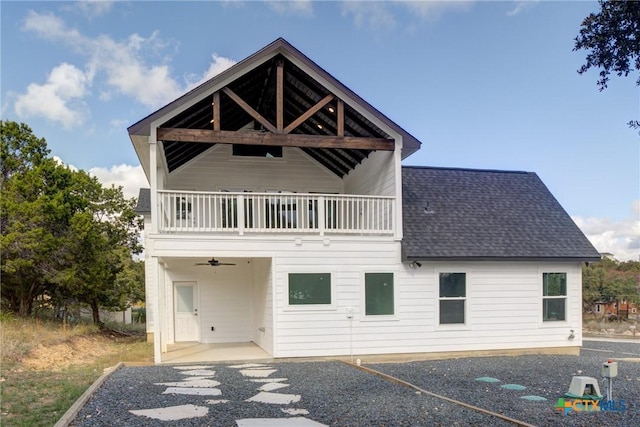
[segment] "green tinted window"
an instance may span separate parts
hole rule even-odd
[[[567,285],[567,277],[566,273],[543,273],[543,321],[566,321],[566,307]]]
[[[463,324],[465,321],[464,317],[465,309],[465,300],[440,300],[440,324]]]
[[[365,273],[365,315],[394,315],[394,290],[393,273]]]
[[[466,273],[440,273],[440,297],[466,297]]]
[[[466,281],[466,273],[440,273],[439,278],[439,296],[440,300],[439,309],[439,320],[440,324],[465,324],[465,318]]]
[[[566,277],[566,273],[543,273],[543,296],[566,296],[567,292]]]
[[[330,273],[289,273],[289,305],[320,304],[331,304],[331,278]]]

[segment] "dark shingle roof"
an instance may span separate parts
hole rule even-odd
[[[141,214],[151,214],[151,209],[150,188],[141,188],[139,191],[139,196],[137,202],[136,208],[135,209],[136,213]]]
[[[407,260],[452,259],[468,260],[513,259],[531,260],[538,259],[571,259],[589,261],[600,259],[599,254],[535,173],[424,167],[403,167],[403,211],[404,237],[402,242],[403,256]]]

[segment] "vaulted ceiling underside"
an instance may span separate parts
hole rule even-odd
[[[276,55],[230,83],[226,86],[263,117],[275,126],[277,119],[277,62],[283,63],[282,108],[283,128],[285,128],[326,97],[331,92],[282,55]],[[354,147],[347,144],[338,148],[310,147],[300,144],[299,148],[336,175],[342,177],[347,174],[374,150]],[[220,130],[238,132],[269,132],[224,91],[219,91]],[[338,136],[338,99],[337,96],[288,133],[292,135]],[[213,93],[164,123],[160,128],[174,128],[204,130],[213,128]],[[214,143],[163,140],[163,145],[165,158],[170,173],[216,144]],[[348,137],[389,139],[390,136],[350,106],[344,101],[343,120],[343,136]]]

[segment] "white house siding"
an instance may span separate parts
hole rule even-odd
[[[396,330],[397,321],[368,322],[361,319],[364,313],[362,297],[364,272],[391,272],[396,273],[403,268],[400,262],[400,244],[390,239],[365,239],[331,240],[327,246],[324,242],[302,244],[299,250],[280,252],[277,257],[276,270],[276,352],[275,357],[283,357],[337,355],[347,355],[356,350],[359,340],[374,339],[379,342],[383,341],[373,337],[382,329],[391,328]],[[325,309],[313,307],[288,306],[288,273],[330,273],[332,286],[332,306]],[[353,321],[347,318],[347,308],[353,308]],[[353,336],[349,333],[353,327]],[[399,284],[396,276],[395,285]]]
[[[276,280],[277,284],[277,357],[426,352],[441,352],[560,347],[572,347],[581,345],[581,271],[579,263],[493,262],[442,263],[423,263],[422,268],[416,269],[394,262],[394,248],[390,245],[378,244],[375,249],[364,251],[357,257],[346,245],[323,254],[321,250],[313,254],[283,254],[278,257]],[[331,272],[335,291],[335,306],[326,310],[293,310],[286,306],[288,272]],[[396,302],[396,318],[388,320],[372,320],[363,316],[363,272],[395,272]],[[465,325],[438,326],[438,276],[440,272],[467,272],[467,308]],[[566,272],[568,282],[567,321],[542,322],[542,272]],[[354,317],[351,322],[346,315],[346,307],[354,307]],[[573,328],[576,338],[568,340]]]
[[[194,266],[194,260],[179,260],[171,259],[169,262],[167,289],[172,291],[174,282],[196,282],[198,289],[198,318],[200,330],[200,342],[209,343],[251,342],[251,304],[250,297],[253,286],[252,282],[253,276],[251,266],[247,259],[234,259],[228,260],[237,266],[220,266],[215,268],[208,266]],[[168,296],[167,313],[169,318],[173,320],[173,296]],[[168,322],[172,325],[173,321]]]
[[[501,262],[423,262],[421,268],[410,268],[408,263],[400,263],[400,243],[389,237],[330,237],[285,235],[262,238],[207,236],[164,236],[154,240],[153,252],[162,257],[199,257],[200,261],[213,255],[224,260],[250,260],[252,267],[224,267],[195,269],[184,261],[185,268],[178,277],[176,267],[169,270],[173,280],[196,280],[203,291],[200,304],[214,304],[214,293],[208,293],[207,288],[218,275],[239,275],[227,281],[241,287],[234,293],[229,290],[226,306],[238,311],[238,315],[229,317],[227,325],[237,321],[237,335],[226,335],[225,339],[252,340],[276,357],[291,357],[333,355],[492,350],[556,347],[573,347],[581,345],[581,263]],[[320,310],[288,306],[288,273],[331,273],[333,305]],[[438,326],[438,272],[466,272],[467,276],[466,325]],[[396,304],[395,317],[382,319],[364,316],[364,272],[394,272]],[[566,321],[542,322],[542,272],[566,272],[568,281]],[[217,322],[216,329],[225,323],[211,319],[202,324],[202,341],[212,343],[208,323]],[[347,318],[348,307],[353,308],[353,321]],[[572,328],[575,334],[575,340],[568,340]],[[264,333],[257,329],[264,327]]]
[[[251,327],[252,341],[269,353],[273,354],[273,293],[271,267],[271,259],[265,259],[257,258],[252,260],[253,265],[252,302],[252,323]]]
[[[207,152],[169,175],[169,181],[165,188],[168,189],[214,191],[226,190],[231,191],[253,191],[257,192],[274,191],[343,193],[343,181],[336,176],[305,155],[300,149],[289,147],[283,147],[283,158],[268,158],[234,157],[231,153],[231,145],[225,144],[219,144]]]
[[[345,178],[345,192],[349,194],[374,195],[383,196],[395,196],[395,176],[394,157],[393,152],[383,151],[374,152],[367,158],[362,161],[361,165],[349,173]]]

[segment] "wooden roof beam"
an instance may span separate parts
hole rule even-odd
[[[288,134],[318,111],[335,98],[334,94],[329,94],[309,109],[290,124],[284,129],[284,133]]]
[[[284,124],[284,62],[282,59],[278,59],[276,62],[277,71],[276,69],[276,128],[278,133],[282,133]]]
[[[275,133],[277,132],[276,128],[270,122],[254,109],[239,96],[228,87],[225,87],[221,90],[226,94],[239,106],[253,118],[265,127],[268,131]]]
[[[323,135],[281,134],[266,132],[251,132],[217,131],[205,129],[163,128],[157,128],[157,141],[169,141],[192,142],[255,145],[282,146],[314,148],[335,148],[367,150],[393,151],[395,146],[394,139],[378,138],[346,137]]]

